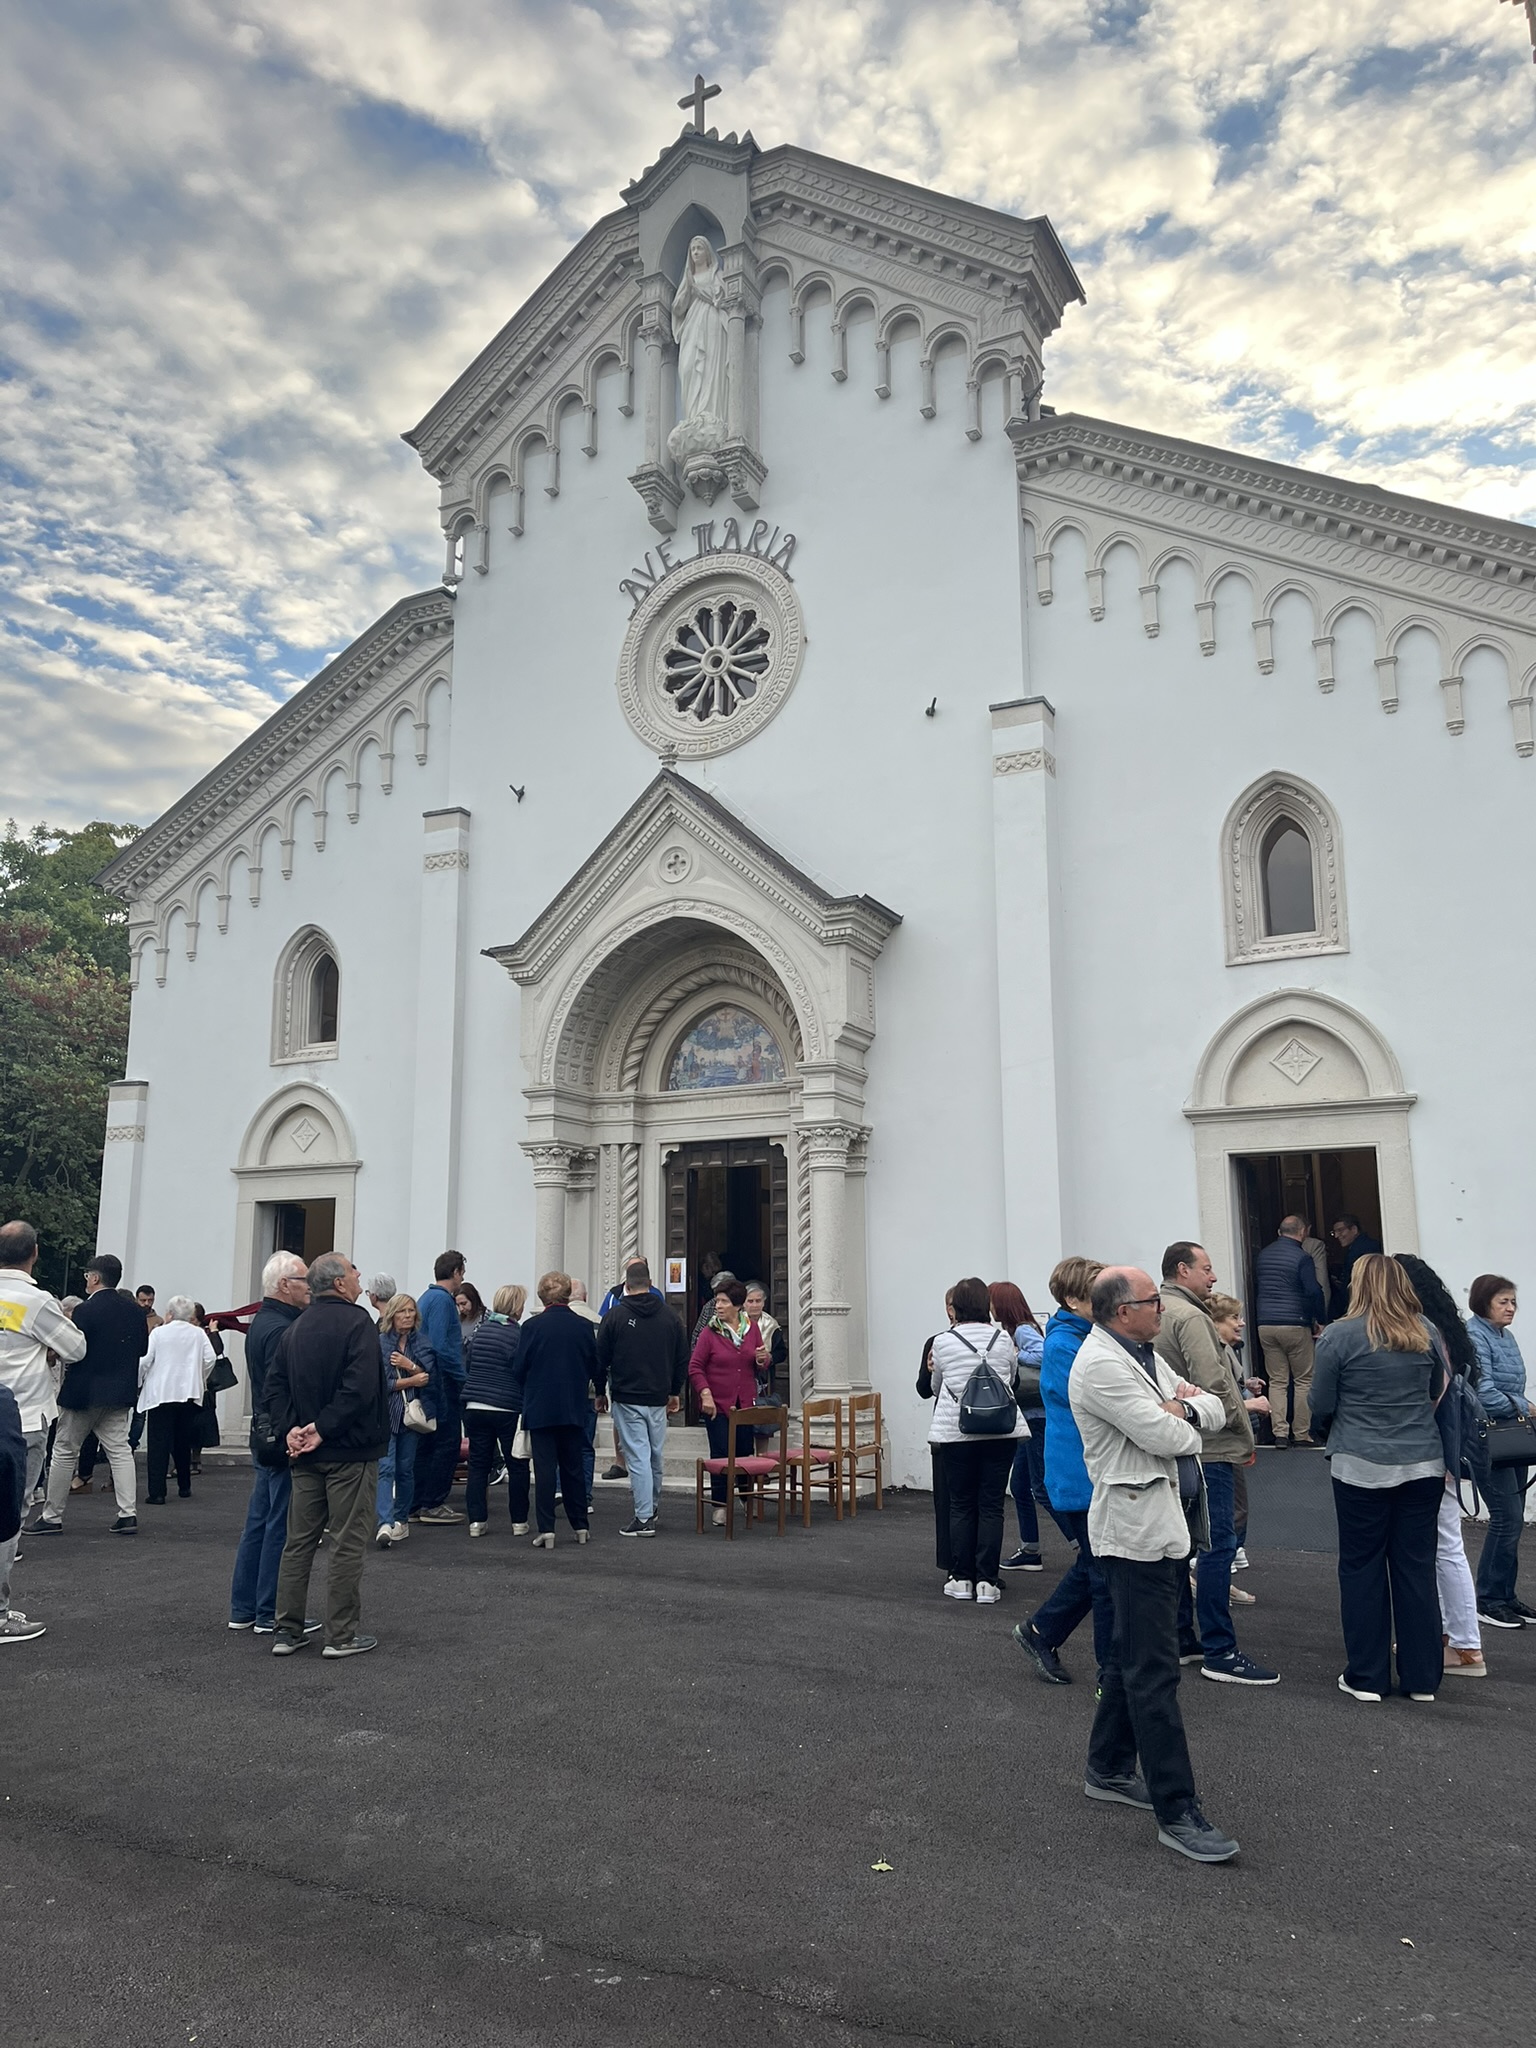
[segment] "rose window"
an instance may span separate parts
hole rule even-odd
[[[698,605],[677,622],[660,662],[662,688],[675,709],[701,723],[730,717],[755,698],[774,661],[773,634],[769,624],[753,605],[728,597]]]

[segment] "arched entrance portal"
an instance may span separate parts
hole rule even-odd
[[[868,898],[833,898],[748,832],[722,804],[666,770],[522,939],[493,953],[522,987],[529,1155],[536,1189],[536,1265],[584,1271],[591,1285],[612,1283],[627,1253],[641,1250],[659,1273],[667,1256],[687,1261],[676,1305],[691,1321],[704,1254],[756,1254],[791,1346],[791,1394],[866,1384],[863,1174],[868,1131],[863,1118],[865,1054],[874,1037],[873,962],[898,919]]]

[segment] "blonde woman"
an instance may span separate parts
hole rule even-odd
[[[199,1442],[203,1398],[217,1355],[206,1333],[196,1323],[196,1304],[188,1297],[176,1295],[167,1304],[166,1319],[150,1332],[147,1350],[141,1363],[138,1411],[147,1417],[147,1504],[165,1504],[168,1467],[174,1458],[180,1498],[190,1497],[192,1457]]]
[[[465,1506],[471,1538],[488,1534],[488,1489],[493,1460],[499,1455],[507,1470],[508,1504],[514,1536],[526,1534],[529,1526],[530,1462],[512,1455],[519,1418],[518,1398],[513,1378],[522,1333],[520,1321],[528,1297],[525,1286],[513,1284],[500,1286],[494,1293],[492,1310],[483,1316],[467,1346],[464,1394],[464,1421],[469,1443]]]
[[[1440,1612],[1436,1584],[1437,1523],[1445,1473],[1444,1456],[1433,1408],[1442,1380],[1419,1298],[1402,1266],[1380,1253],[1369,1253],[1354,1264],[1347,1315],[1329,1327],[1319,1342],[1311,1392],[1312,1424],[1325,1430],[1339,1533],[1339,1580],[1346,1663],[1339,1689],[1360,1702],[1378,1704],[1391,1689],[1394,1636],[1399,1687],[1411,1700],[1433,1701],[1443,1672]]]
[[[417,1302],[408,1294],[397,1293],[388,1300],[379,1318],[379,1348],[389,1406],[390,1443],[378,1471],[376,1543],[381,1547],[407,1540],[414,1483],[418,1434],[404,1427],[405,1404],[413,1396],[419,1397],[427,1417],[435,1419],[439,1412],[435,1355],[422,1330]]]

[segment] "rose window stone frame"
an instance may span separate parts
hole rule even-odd
[[[727,752],[749,740],[778,713],[797,679],[806,639],[799,599],[789,579],[771,564],[732,553],[728,559],[706,555],[678,567],[641,601],[630,620],[621,651],[617,679],[621,709],[634,732],[652,751],[682,759],[704,758]]]

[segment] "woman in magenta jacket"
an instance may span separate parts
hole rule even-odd
[[[734,1280],[715,1294],[713,1313],[696,1340],[689,1364],[689,1377],[703,1415],[712,1458],[725,1459],[728,1449],[728,1416],[731,1409],[756,1405],[756,1367],[744,1314],[745,1288]],[[714,1524],[721,1525],[725,1520],[726,1481],[724,1473],[710,1474]],[[737,1456],[751,1455],[755,1447],[755,1431],[745,1427],[736,1432]],[[750,1480],[738,1479],[739,1491],[749,1491]]]

